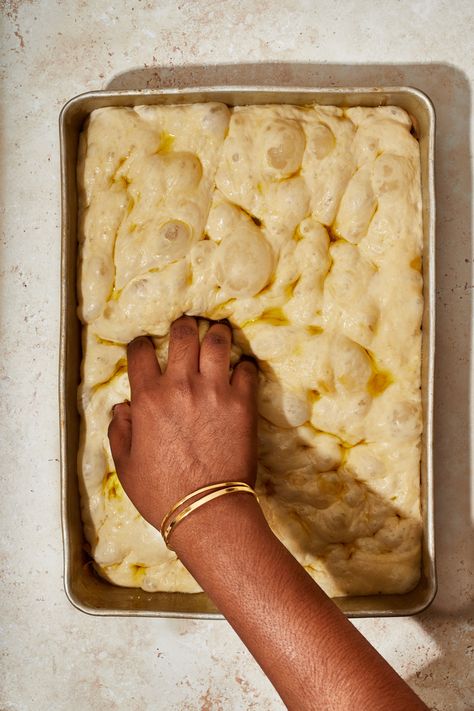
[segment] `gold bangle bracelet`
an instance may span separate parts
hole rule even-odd
[[[196,501],[190,504],[183,509],[170,521],[162,532],[163,539],[167,547],[169,548],[169,537],[176,525],[186,518],[190,513],[205,504],[221,496],[232,493],[247,493],[253,495],[258,500],[256,492],[247,484],[242,482],[231,485],[225,486],[202,497]]]
[[[233,481],[226,481],[208,485],[197,489],[179,500],[165,515],[162,520],[160,526],[160,530],[163,536],[163,530],[166,522],[174,512],[182,506],[188,501],[194,498],[200,494],[224,488],[228,486],[234,486],[239,485],[248,486],[245,482]]]

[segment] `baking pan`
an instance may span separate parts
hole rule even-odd
[[[86,551],[81,521],[77,471],[77,456],[79,433],[79,416],[76,405],[81,363],[81,325],[77,316],[76,287],[77,237],[77,199],[76,170],[78,139],[84,120],[95,109],[108,106],[130,106],[148,104],[172,104],[216,101],[231,105],[266,104],[270,103],[304,105],[312,103],[345,107],[395,105],[405,109],[413,119],[416,135],[420,142],[424,243],[423,260],[424,298],[422,358],[422,393],[424,425],[421,464],[421,495],[423,530],[422,575],[416,589],[403,595],[378,595],[335,598],[335,602],[345,614],[352,617],[397,616],[414,614],[428,607],[436,593],[436,580],[434,539],[432,447],[435,303],[435,233],[434,154],[435,117],[431,100],[419,90],[405,87],[385,88],[304,88],[228,86],[224,87],[112,92],[104,91],[86,93],[69,100],[60,113],[62,201],[62,242],[61,321],[59,379],[61,450],[61,480],[62,526],[64,545],[64,583],[66,594],[74,606],[87,613],[103,615],[130,615],[172,617],[222,618],[206,594],[149,593],[137,588],[125,588],[114,586],[98,576]]]

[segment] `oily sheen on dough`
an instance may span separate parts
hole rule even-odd
[[[421,429],[420,372],[422,297],[422,237],[419,148],[407,113],[396,107],[342,109],[325,106],[264,105],[229,108],[216,102],[190,105],[99,109],[92,113],[82,133],[78,165],[80,257],[79,262],[79,312],[83,325],[83,359],[79,403],[82,419],[79,472],[85,533],[98,571],[112,583],[155,591],[198,592],[200,587],[163,542],[159,533],[142,519],[122,489],[114,469],[107,436],[112,405],[129,397],[125,344],[141,333],[153,336],[160,364],[165,366],[170,323],[184,313],[211,319],[228,317],[233,327],[233,364],[244,351],[259,359],[259,468],[257,488],[262,507],[273,530],[321,586],[332,596],[404,592],[416,586],[420,572],[420,514],[419,477]],[[208,325],[200,321],[201,336]]]

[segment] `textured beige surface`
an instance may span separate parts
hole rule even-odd
[[[396,107],[340,109],[335,107],[255,106],[229,108],[219,103],[184,106],[107,108],[93,112],[82,134],[77,173],[80,185],[79,312],[84,325],[83,382],[79,390],[82,419],[79,464],[83,519],[92,554],[102,574],[112,583],[154,591],[196,592],[200,589],[154,528],[146,524],[119,485],[107,437],[113,404],[130,398],[124,344],[138,335],[153,335],[162,366],[171,322],[182,313],[228,319],[233,329],[233,356],[251,355],[259,359],[259,464],[256,488],[262,508],[274,531],[329,596],[408,592],[416,586],[420,575],[421,529],[419,496],[421,415],[420,383],[422,295],[420,268],[422,248],[420,157],[408,114]]]
[[[307,2],[226,2],[161,3],[137,2],[4,2],[3,51],[5,70],[1,141],[1,318],[2,508],[2,636],[0,707],[6,711],[179,709],[210,711],[252,709],[272,711],[283,708],[268,683],[226,623],[141,619],[97,619],[73,610],[62,591],[62,549],[59,524],[59,480],[56,383],[59,306],[59,183],[57,113],[70,96],[89,89],[237,82],[344,85],[412,84],[426,91],[434,100],[438,119],[437,174],[438,210],[438,290],[435,451],[437,538],[440,591],[433,606],[417,618],[393,620],[361,620],[354,623],[435,710],[468,709],[471,704],[469,669],[473,653],[469,568],[471,564],[469,491],[472,408],[470,377],[472,301],[472,175],[469,161],[473,66],[468,50],[472,35],[471,2],[371,2],[318,4]]]

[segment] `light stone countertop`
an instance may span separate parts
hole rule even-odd
[[[138,0],[7,0],[3,2],[1,141],[1,303],[1,515],[2,583],[0,587],[2,630],[0,705],[1,711],[226,710],[274,711],[283,708],[271,686],[226,622],[91,617],[72,608],[63,591],[59,498],[59,453],[57,388],[60,247],[58,112],[67,99],[86,90],[237,83],[321,85],[413,85],[427,92],[437,111],[438,284],[435,454],[437,542],[439,592],[433,607],[415,618],[358,620],[354,623],[434,710],[470,709],[474,695],[472,669],[474,647],[469,569],[473,567],[469,496],[472,414],[472,328],[473,270],[470,145],[472,138],[471,99],[473,72],[472,38],[474,30],[472,6],[467,0],[357,1],[263,0],[215,0],[146,2]]]

